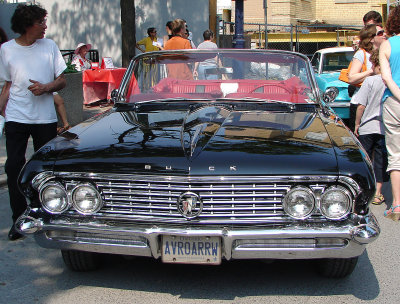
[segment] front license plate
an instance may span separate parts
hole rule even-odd
[[[216,265],[221,263],[221,239],[218,237],[213,237],[195,236],[191,237],[181,236],[172,236],[164,235],[162,238],[162,261],[165,263],[174,263],[197,264],[214,264]]]

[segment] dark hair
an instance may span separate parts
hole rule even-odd
[[[363,21],[365,25],[368,21],[373,20],[375,24],[376,23],[382,23],[382,17],[380,13],[376,11],[370,11],[364,15],[363,20]]]
[[[369,53],[371,52],[373,48],[373,43],[372,45],[371,39],[375,37],[377,31],[376,26],[378,25],[374,24],[370,24],[361,29],[360,31],[360,35],[359,33],[360,40],[359,47],[363,49]]]
[[[214,35],[212,31],[209,29],[208,29],[203,32],[203,36],[204,40],[210,40],[212,39]]]
[[[47,14],[47,11],[39,5],[35,4],[27,5],[23,4],[19,4],[16,9],[11,19],[11,27],[14,32],[23,35],[26,33],[26,29],[34,25],[35,22],[44,20]]]
[[[386,33],[390,36],[396,35],[400,33],[400,6],[397,6],[390,10],[390,12],[386,23]]]
[[[371,63],[375,66],[379,66],[379,50],[377,49],[372,51],[369,59]]]
[[[181,19],[175,19],[172,23],[172,32],[175,37],[183,28],[184,28],[185,24],[183,20]]]
[[[147,33],[149,37],[151,35],[149,34],[153,32],[157,29],[155,27],[151,27],[147,29]]]
[[[0,27],[0,45],[3,44],[3,43],[8,41],[8,39],[7,35],[4,30]]]
[[[168,27],[172,32],[172,22],[174,21],[169,21],[166,23],[166,27]]]

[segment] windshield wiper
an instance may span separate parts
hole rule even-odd
[[[246,97],[242,97],[240,98],[219,98],[215,100],[218,101],[252,101],[256,102],[273,103],[277,103],[286,105],[290,106],[294,106],[292,102],[282,101],[270,99],[258,98]]]
[[[201,98],[189,98],[191,99],[180,97],[172,97],[174,98],[157,99],[141,101],[137,101],[131,104],[139,104],[137,105],[144,104],[154,102],[165,102],[182,101],[187,101],[189,102],[194,101],[198,102],[199,101],[211,101],[211,99]]]

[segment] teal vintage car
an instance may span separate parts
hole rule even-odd
[[[348,84],[338,79],[342,68],[347,68],[354,55],[354,51],[352,47],[334,47],[330,48],[326,48],[316,51],[311,60],[318,86],[323,100],[336,112],[341,119],[349,119],[349,107],[350,99],[348,92]]]

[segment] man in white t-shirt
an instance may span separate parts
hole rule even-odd
[[[198,79],[204,80],[205,79],[218,79],[218,75],[206,75],[206,70],[211,69],[215,69],[217,66],[217,58],[212,58],[204,61],[199,64],[196,64],[194,74],[194,76],[198,76]],[[218,49],[218,46],[213,42],[212,41],[214,35],[212,31],[211,30],[207,30],[202,33],[204,34],[203,35],[204,41],[198,45],[197,49]]]
[[[34,149],[36,151],[57,135],[57,118],[54,105],[53,92],[60,90],[65,87],[66,83],[63,73],[66,67],[64,60],[56,44],[51,40],[44,38],[46,27],[46,19],[47,11],[38,5],[29,5],[19,4],[16,9],[11,20],[11,29],[21,36],[3,44],[0,50],[0,78],[6,81],[0,97],[0,113],[5,112],[6,121],[5,126],[7,157],[5,168],[8,179],[8,185],[13,223],[24,212],[27,206],[25,198],[19,190],[17,184],[17,179],[20,171],[25,163],[25,153],[29,137],[32,136]],[[23,236],[12,225],[8,235],[9,240],[16,240]]]

